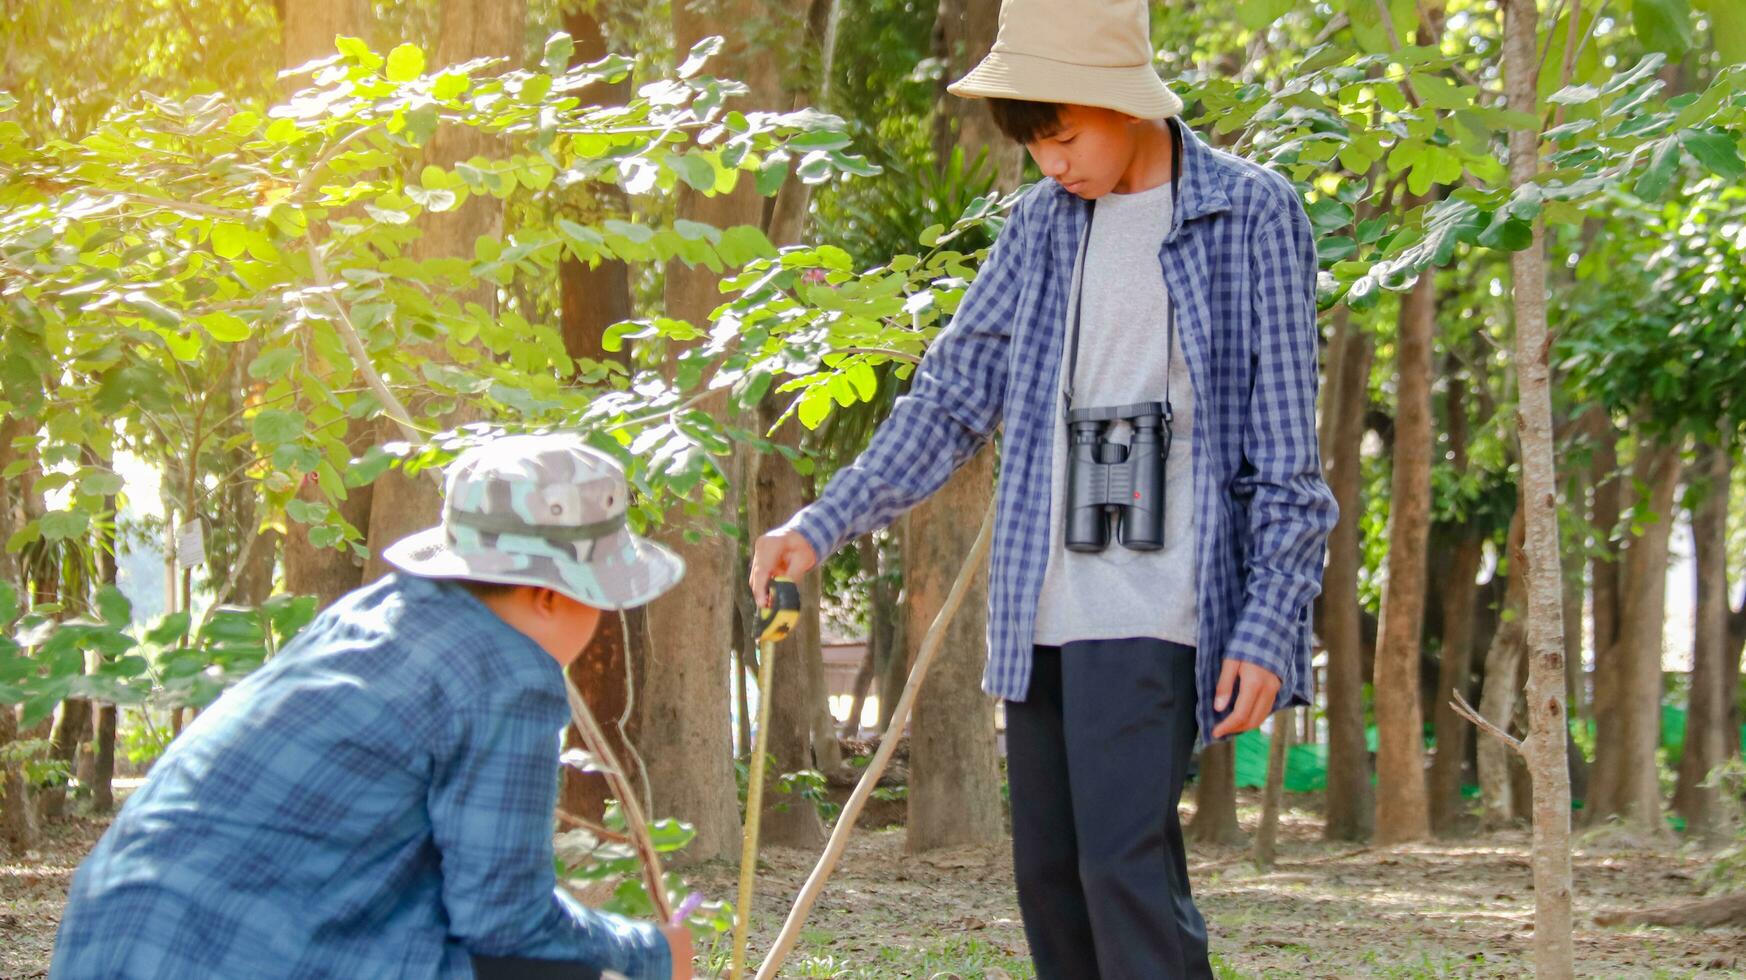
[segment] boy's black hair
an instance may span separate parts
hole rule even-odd
[[[988,98],[989,110],[997,126],[1004,135],[1021,144],[1026,144],[1055,135],[1061,128],[1061,104],[1057,103],[1001,98]]]

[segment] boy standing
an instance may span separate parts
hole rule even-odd
[[[949,91],[988,100],[1000,129],[1026,147],[1045,177],[1016,206],[987,262],[866,451],[807,507],[756,544],[751,585],[761,599],[770,576],[800,574],[850,539],[887,523],[931,494],[1001,426],[1005,432],[990,575],[986,691],[1005,700],[1018,903],[1039,978],[1211,978],[1205,925],[1192,899],[1177,808],[1197,731],[1203,744],[1255,728],[1273,711],[1311,703],[1309,604],[1319,591],[1325,542],[1338,513],[1321,474],[1314,413],[1317,382],[1316,251],[1309,224],[1292,185],[1271,171],[1204,145],[1176,118],[1182,106],[1154,72],[1144,0],[1005,0],[992,53]]]
[[[692,954],[685,927],[663,929],[587,909],[556,885],[552,842],[560,732],[569,719],[563,670],[587,645],[603,611],[642,605],[669,589],[684,573],[676,555],[629,532],[625,478],[615,462],[570,435],[509,436],[465,452],[448,470],[442,524],[390,546],[384,556],[402,571],[344,596],[273,659],[207,709],[177,738],[74,876],[50,974],[55,978],[348,977],[688,978]]]

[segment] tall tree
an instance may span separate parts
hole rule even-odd
[[[1730,729],[1728,721],[1730,693],[1736,691],[1726,653],[1729,607],[1727,584],[1726,531],[1731,470],[1729,445],[1703,444],[1693,467],[1700,499],[1692,512],[1696,603],[1686,731],[1672,808],[1687,820],[1688,833],[1697,838],[1711,837],[1722,827],[1722,796],[1717,788],[1703,785],[1711,770],[1726,758]]]
[[[578,361],[603,362],[612,356],[603,344],[607,327],[633,317],[629,264],[614,257],[587,263],[569,255],[560,261],[558,272],[560,329],[567,355]],[[637,738],[634,713],[626,718],[632,697],[626,621],[643,615],[640,609],[605,617],[593,639],[566,671],[598,719],[621,764],[638,769],[625,775],[633,786],[642,777],[637,754],[630,749]],[[580,4],[564,15],[564,28],[573,40],[571,65],[598,62],[609,53],[608,37],[591,4]],[[605,777],[565,767],[560,804],[574,814],[590,818],[602,817],[609,794]],[[629,205],[619,187],[596,183],[580,189],[566,206],[589,211],[623,212]],[[629,77],[617,82],[600,81],[575,93],[584,104],[622,104],[632,93]],[[566,729],[565,745],[580,748],[583,736],[573,724]],[[619,723],[625,718],[629,731]]]
[[[518,0],[442,0],[433,66],[444,66],[486,57],[509,59],[507,68],[520,63],[527,4]],[[381,475],[374,485],[368,527],[369,556],[364,567],[363,581],[372,581],[392,569],[380,556],[387,545],[438,522],[441,508],[440,488],[428,473],[410,474],[395,468]],[[411,250],[416,259],[472,256],[477,238],[501,235],[505,204],[493,195],[471,195],[457,208],[423,215],[423,233]],[[428,163],[445,169],[476,156],[496,156],[502,153],[500,139],[479,127],[450,125],[437,127],[425,152]],[[496,288],[486,281],[461,299],[495,311]],[[385,442],[404,438],[396,421],[385,418],[378,423],[378,437]],[[436,362],[451,360],[441,344],[431,344],[424,354]],[[458,415],[449,417],[451,423],[463,421]]]
[[[1432,831],[1441,834],[1453,832],[1461,816],[1463,803],[1460,788],[1469,746],[1469,725],[1451,705],[1451,691],[1467,695],[1472,673],[1473,637],[1480,590],[1475,583],[1483,557],[1485,534],[1467,514],[1468,520],[1446,535],[1445,556],[1436,567],[1448,569],[1447,580],[1432,590],[1441,592],[1441,637],[1438,680],[1432,698],[1436,747],[1429,779],[1429,808]],[[1469,463],[1466,385],[1471,381],[1457,369],[1449,372],[1445,408],[1446,428],[1454,473],[1465,476]]]
[[[1625,550],[1621,582],[1621,603],[1617,635],[1611,647],[1597,651],[1595,684],[1596,754],[1584,816],[1590,822],[1616,816],[1646,835],[1663,835],[1657,756],[1660,739],[1661,663],[1665,617],[1665,584],[1676,489],[1681,470],[1679,445],[1647,434],[1639,442],[1632,465],[1633,483],[1646,489],[1649,516],[1643,520],[1642,531]]]
[[[1530,724],[1524,752],[1534,781],[1533,874],[1536,902],[1534,939],[1536,974],[1545,980],[1573,975],[1571,917],[1570,804],[1566,748],[1567,732],[1557,489],[1554,461],[1544,245],[1545,217],[1534,217],[1529,247],[1511,255],[1515,365],[1518,387],[1518,421],[1524,518],[1523,565],[1517,572],[1525,577],[1526,628],[1530,673],[1527,692]],[[1506,0],[1503,6],[1503,68],[1508,108],[1529,117],[1540,118],[1538,10],[1536,0]],[[1541,167],[1541,126],[1511,128],[1509,138],[1510,183],[1515,192],[1537,182]],[[1574,26],[1581,9],[1581,0],[1574,0],[1570,17]]]
[[[908,846],[912,852],[1001,839],[1005,832],[999,789],[1000,777],[993,702],[979,690],[986,651],[986,571],[981,571],[952,622],[941,651],[916,702],[912,730]],[[960,469],[937,494],[912,512],[905,553],[907,658],[911,662],[972,548],[984,511],[994,495],[994,449],[988,445]],[[939,10],[949,63],[962,63],[966,71],[992,47],[998,16],[998,0],[943,0]],[[956,144],[970,160],[985,151],[1010,182],[998,185],[1003,192],[1015,188],[1018,170],[1011,162],[1024,152],[987,123],[987,106],[947,95],[935,110],[958,119]],[[936,143],[936,165],[944,166],[952,147]]]
[[[1401,303],[1396,349],[1397,399],[1389,521],[1388,578],[1383,599],[1373,687],[1378,733],[1376,819],[1376,841],[1385,844],[1422,839],[1429,834],[1429,819],[1424,773],[1419,661],[1423,621],[1429,524],[1432,429],[1430,388],[1436,297],[1433,270],[1426,269]]]
[[[1370,338],[1344,307],[1334,313],[1334,335],[1330,346],[1320,436],[1327,481],[1339,507],[1339,518],[1330,538],[1319,624],[1327,654],[1326,707],[1329,730],[1327,800],[1323,835],[1331,840],[1365,840],[1373,833],[1375,812],[1370,759],[1364,731],[1362,614],[1358,594],[1358,576],[1361,569],[1361,446],[1364,434],[1372,350]]]
[[[307,2],[282,2],[276,5],[280,15],[281,65],[288,69],[335,54],[336,36],[371,37],[374,18],[367,0],[311,0]],[[283,543],[285,586],[290,593],[314,595],[323,608],[361,584],[364,562],[347,548],[318,547],[311,542],[306,528],[292,524]],[[340,516],[367,538],[372,499],[372,484],[351,489],[339,507]],[[361,455],[374,440],[375,427],[366,420],[349,421],[345,439],[354,455]],[[298,498],[308,504],[324,500],[313,474],[298,489]],[[282,86],[289,92],[307,77],[287,78]]]
[[[739,586],[737,541],[710,528],[704,533],[680,513],[672,513],[660,538],[685,558],[688,571],[680,585],[648,608],[649,644],[639,706],[643,758],[647,766],[655,810],[692,823],[698,833],[684,854],[691,860],[730,857],[738,848],[738,821],[728,715],[734,591]],[[797,0],[762,5],[745,0],[699,0],[671,5],[675,49],[684,51],[711,34],[728,39],[710,68],[747,84],[746,107],[759,109],[783,105],[783,62],[771,52],[795,51],[806,8]],[[677,195],[677,217],[723,228],[746,224],[764,227],[765,203],[749,181],[741,180],[731,193],[704,196],[684,184]],[[669,316],[702,325],[721,300],[718,274],[674,261],[666,269],[665,304]],[[720,393],[699,403],[699,407],[721,418],[728,414],[726,398]]]

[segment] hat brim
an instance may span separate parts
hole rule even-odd
[[[519,571],[488,567],[452,549],[441,526],[415,533],[392,544],[381,553],[384,560],[407,573],[427,578],[458,579],[508,585],[525,585],[551,589],[586,605],[608,610],[623,610],[647,604],[671,589],[684,576],[685,564],[682,558],[664,546],[640,537],[630,536],[634,557],[623,573],[604,577],[591,573],[576,578],[596,583],[598,592],[582,592],[563,576],[564,565],[582,569],[582,563],[551,557],[552,571]]]
[[[1087,66],[1058,61],[1038,56],[998,50],[992,52],[962,78],[947,87],[950,93],[967,98],[1004,98],[1030,101],[1103,107],[1145,119],[1163,119],[1179,115],[1183,106],[1180,98],[1170,91],[1150,65],[1114,66]]]

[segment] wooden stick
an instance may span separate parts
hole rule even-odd
[[[1512,736],[1485,718],[1467,702],[1460,691],[1452,691],[1454,698],[1449,704],[1461,716],[1486,732],[1493,735],[1501,740],[1519,755],[1525,753],[1522,741]]]
[[[803,924],[842,855],[859,814],[885,770],[903,732],[917,694],[933,660],[943,644],[945,633],[989,551],[997,504],[991,500],[978,536],[945,602],[926,635],[879,746],[839,816],[825,850],[802,889],[771,950],[756,974],[756,980],[773,980],[798,938]]]
[[[626,820],[627,831],[640,857],[645,883],[656,912],[656,921],[664,925],[671,921],[672,909],[666,893],[664,875],[638,797],[624,775],[624,770],[578,689],[566,673],[566,691],[573,719],[587,750],[605,765],[602,773],[618,800]]]
[[[730,965],[730,980],[743,980],[756,866],[771,705],[771,691],[775,642],[762,642],[758,677],[760,700],[757,726],[751,750],[745,822],[743,833],[740,875],[738,885],[738,903]]]

